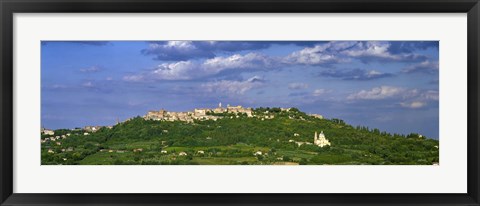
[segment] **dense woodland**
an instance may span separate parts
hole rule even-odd
[[[85,131],[81,129],[69,130],[55,130],[54,136],[70,134],[67,138],[42,143],[42,165],[48,165],[138,165],[176,165],[180,164],[197,165],[213,164],[218,165],[236,164],[241,165],[385,165],[430,165],[439,163],[439,141],[413,133],[408,135],[391,134],[375,129],[360,126],[354,127],[339,119],[321,119],[310,116],[294,108],[284,112],[279,108],[256,108],[253,117],[249,117],[245,114],[210,114],[224,117],[216,121],[207,120],[190,123],[179,121],[161,121],[145,120],[139,116],[109,128],[105,127],[88,135],[84,135]],[[313,142],[314,133],[323,131],[332,146],[321,147],[304,144],[300,146],[288,140]],[[42,139],[51,136],[42,134]]]

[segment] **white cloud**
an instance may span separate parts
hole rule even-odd
[[[139,74],[135,74],[137,75],[128,75],[123,77],[124,82],[125,81],[132,82],[140,82],[145,80],[143,75]]]
[[[225,57],[217,57],[210,59],[206,60],[201,66],[207,71],[218,72],[223,70],[234,69],[253,69],[257,70],[266,69],[272,68],[276,66],[276,61],[272,58],[262,54],[256,53],[249,53],[245,55],[236,54],[231,56]]]
[[[308,47],[303,49],[299,51],[296,51],[292,53],[284,58],[284,62],[288,64],[293,64],[314,65],[318,65],[322,64],[335,63],[339,61],[339,59],[332,53],[325,50],[330,47],[332,43],[326,43],[328,44],[317,45],[313,47]]]
[[[324,89],[316,89],[315,91],[314,89],[313,96],[320,96],[324,95],[324,94],[329,92],[328,90]]]
[[[437,91],[431,90],[429,90],[423,93],[422,94],[422,98],[424,98],[426,100],[431,100],[438,101],[439,99],[439,92]]]
[[[141,74],[128,75],[123,78],[126,81],[144,81],[149,79],[160,80],[188,80],[201,78],[215,75],[225,71],[255,71],[275,68],[276,64],[272,58],[261,54],[253,53],[249,53],[244,55],[237,54],[226,57],[217,57],[200,62],[192,61],[182,61],[171,63],[164,63],[157,66],[153,71],[141,73]]]
[[[49,88],[54,89],[63,89],[68,88],[66,85],[56,84],[49,86]]]
[[[394,54],[389,51],[391,45],[389,42],[373,41],[362,42],[350,41],[334,41],[328,43],[320,44],[313,47],[307,47],[301,50],[292,53],[284,58],[284,63],[291,64],[314,65],[319,65],[337,63],[347,62],[352,60],[352,58],[365,62],[374,60],[379,61],[383,60],[404,61],[415,61],[424,60],[426,56],[408,53],[398,53]]]
[[[402,72],[407,73],[423,72],[424,73],[433,73],[438,72],[439,66],[438,62],[436,61],[431,61],[427,60],[417,64],[407,67],[402,70]]]
[[[142,50],[142,53],[146,55],[155,55],[156,60],[176,61],[183,60],[187,60],[193,58],[210,58],[215,56],[211,51],[207,51],[199,48],[191,41],[168,41],[166,42],[151,42],[147,49]]]
[[[407,90],[403,88],[399,87],[385,86],[379,86],[381,87],[377,87],[370,89],[372,90],[362,90],[356,93],[353,93],[346,98],[350,100],[357,99],[374,100],[383,99],[400,96],[405,94]]]
[[[390,46],[391,46],[389,42],[373,41],[367,41],[365,42],[358,42],[352,47],[347,50],[341,51],[341,53],[350,57],[363,57],[363,61],[371,60],[367,58],[375,58],[379,60],[385,59],[386,60],[393,60],[397,61],[414,60],[423,59],[425,56],[414,54],[403,54],[405,53],[392,54],[389,50]]]
[[[427,103],[425,102],[418,101],[414,101],[412,102],[403,102],[399,104],[402,106],[402,107],[414,109],[421,108],[427,105]]]
[[[358,92],[351,94],[346,98],[349,100],[378,100],[389,99],[395,101],[399,101],[400,103],[396,103],[397,105],[399,104],[401,107],[415,109],[424,107],[428,105],[428,102],[438,102],[438,91],[432,90],[406,89],[408,88],[385,86],[379,86],[381,87],[376,87],[369,90],[362,90]]]
[[[154,47],[172,48],[183,49],[191,49],[195,48],[191,41],[168,41],[168,43],[164,45],[154,45]]]
[[[327,70],[320,73],[320,75],[330,77],[343,79],[341,80],[372,80],[381,78],[390,77],[394,76],[394,74],[388,73],[383,73],[375,70],[355,69],[348,70],[346,69],[330,69],[332,70]]]
[[[91,66],[93,67],[84,68],[80,69],[80,72],[89,73],[93,72],[97,72],[101,70],[100,69],[98,66]]]
[[[169,52],[167,51],[174,52],[188,52],[192,50],[197,49],[194,44],[190,41],[168,41],[165,43],[159,43],[153,42],[149,44],[149,49],[152,50],[160,50],[164,52]]]
[[[305,89],[309,87],[309,85],[305,83],[290,83],[288,86],[288,88],[294,90],[301,89]]]
[[[367,76],[370,77],[374,77],[382,74],[382,73],[375,70],[371,70],[367,72]]]
[[[224,93],[230,95],[242,95],[246,93],[248,91],[255,88],[261,87],[264,81],[261,77],[255,76],[254,77],[247,79],[249,80],[241,81],[234,81],[224,80],[215,82],[211,82],[207,83],[201,85],[202,90],[208,92],[217,92]]]
[[[94,87],[94,84],[91,82],[90,81],[83,83],[82,86],[85,87],[90,88]]]
[[[149,74],[153,77],[157,79],[172,80],[184,80],[191,79],[198,75],[203,75],[198,71],[193,71],[200,66],[190,61],[179,61],[181,62],[169,63],[165,63],[158,65],[156,69]]]
[[[307,47],[283,57],[273,57],[258,53],[236,54],[225,57],[202,53],[196,54],[195,52],[203,49],[203,47],[216,47],[216,43],[202,42],[202,44],[188,41],[168,41],[170,42],[151,43],[149,50],[144,50],[143,53],[154,53],[159,59],[168,60],[175,60],[176,62],[163,63],[157,66],[153,71],[125,76],[123,80],[130,81],[159,80],[188,80],[202,78],[219,74],[225,72],[243,72],[250,71],[269,70],[294,65],[319,65],[332,64],[346,62],[356,59],[360,61],[371,61],[372,59],[405,60],[413,60],[423,56],[412,54],[393,54],[389,52],[390,42],[373,42],[337,41],[320,44],[311,47]],[[386,74],[373,70],[363,74],[360,79],[373,79],[382,77],[391,76],[391,74]],[[199,55],[195,60],[185,60],[186,56],[194,56]],[[223,47],[231,47],[231,45],[224,45]],[[247,44],[245,48],[252,48]],[[161,55],[170,55],[164,57]]]
[[[141,51],[145,55],[154,55],[156,60],[175,61],[184,61],[192,59],[212,58],[216,56],[215,52],[232,52],[246,50],[255,50],[267,48],[272,44],[264,42],[242,42],[220,41],[160,41],[158,42],[151,42],[148,48]]]
[[[343,51],[342,53],[352,57],[373,56],[388,58],[393,58],[395,57],[388,52],[389,44],[385,42],[358,42],[355,46],[348,50]]]

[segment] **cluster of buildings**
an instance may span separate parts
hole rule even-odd
[[[233,106],[227,105],[227,107],[222,107],[222,103],[219,103],[218,107],[213,109],[207,108],[196,108],[192,111],[184,112],[173,112],[162,109],[158,111],[149,111],[144,117],[144,119],[149,120],[154,120],[161,121],[159,120],[172,121],[181,121],[192,122],[195,120],[216,120],[222,118],[221,116],[213,115],[212,114],[230,113],[235,114],[245,114],[249,117],[253,117],[253,112],[252,108],[247,108],[240,106]]]
[[[60,139],[65,139],[72,134],[68,133],[65,135],[60,135],[47,137],[43,139],[41,139],[41,143],[45,143],[51,141],[55,142],[56,141]]]
[[[73,147],[67,147],[69,148],[64,149],[66,148],[63,148],[62,147],[61,152],[70,152],[74,151]],[[51,153],[55,153],[54,149],[51,148],[46,152]],[[65,158],[64,161],[66,160]]]
[[[71,135],[70,133],[66,133],[68,134],[54,136],[55,134],[54,130],[46,129],[42,127],[41,130],[41,134],[45,135],[49,135],[49,137],[44,137],[46,138],[41,139],[41,143],[45,143],[51,141],[55,142],[56,141],[60,139],[64,139]]]
[[[54,142],[61,139],[65,139],[73,134],[69,133],[68,133],[61,135],[59,135],[55,136],[55,134],[54,130],[47,129],[43,128],[41,128],[41,134],[45,135],[49,135],[49,137],[44,137],[46,138],[41,139],[41,143],[43,143],[50,142],[50,141]],[[85,133],[84,131],[83,135],[86,136],[91,134],[87,132],[95,132],[104,127],[102,126],[88,126],[84,127]],[[57,145],[61,145],[61,143],[57,141]],[[107,127],[110,128],[112,127]]]

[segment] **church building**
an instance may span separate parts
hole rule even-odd
[[[320,134],[317,134],[317,132],[315,132],[314,140],[314,144],[320,147],[328,146],[332,145],[331,144],[328,139],[326,139],[324,134],[322,130]]]

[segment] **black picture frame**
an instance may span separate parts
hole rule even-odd
[[[0,0],[1,19],[0,46],[1,77],[0,104],[1,121],[0,134],[0,185],[1,205],[413,205],[480,205],[479,184],[479,129],[478,125],[479,111],[479,60],[480,37],[479,32],[480,6],[478,0],[339,0],[335,1],[325,0],[194,0],[71,0]],[[466,194],[284,194],[87,194],[27,194],[13,193],[13,109],[15,105],[13,101],[13,14],[18,13],[118,13],[116,12],[153,13],[159,12],[172,13],[183,13],[192,12],[197,13],[218,12],[253,13],[259,12],[272,13],[305,13],[309,12],[350,13],[467,13],[468,23],[468,157],[468,189]]]

